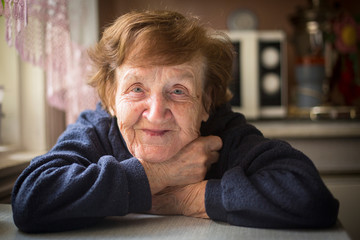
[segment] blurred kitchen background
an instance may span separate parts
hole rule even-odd
[[[360,126],[360,4],[355,0],[294,0],[290,1],[276,0],[271,1],[265,0],[161,0],[28,0],[26,6],[20,4],[23,0],[19,0],[18,10],[2,8],[0,19],[0,202],[9,202],[10,191],[17,176],[29,163],[31,158],[49,150],[65,127],[76,120],[78,113],[87,108],[93,108],[98,100],[93,90],[86,85],[86,79],[91,71],[85,50],[99,39],[104,28],[120,15],[132,10],[155,9],[168,9],[199,16],[203,22],[216,29],[227,32],[233,42],[237,57],[234,62],[234,81],[231,86],[234,96],[232,103],[234,110],[243,112],[267,137],[285,139],[312,158],[327,185],[341,203],[339,219],[353,239],[360,239],[360,206]]]

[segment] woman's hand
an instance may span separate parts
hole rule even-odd
[[[176,186],[181,186],[200,182],[200,181],[204,180],[206,173],[212,164],[218,161],[219,154],[218,152],[222,146],[221,138],[214,136],[209,136],[207,137],[199,137],[179,151],[173,158],[161,163],[152,163],[140,160],[144,168],[148,178],[152,195],[154,195],[167,187]]]
[[[156,214],[179,214],[187,216],[203,218],[209,218],[206,212],[205,205],[205,190],[207,181],[202,181],[197,183],[184,186],[169,187],[155,195],[153,195],[152,202],[152,208],[149,213]]]

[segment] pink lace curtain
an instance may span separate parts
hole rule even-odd
[[[5,5],[3,9],[0,5],[0,15],[4,16],[6,20],[6,40],[9,45],[16,48],[22,60],[29,62],[44,69],[46,73],[46,88],[47,100],[50,105],[65,111],[67,123],[71,123],[75,121],[78,115],[82,110],[94,108],[98,99],[94,89],[87,85],[86,82],[90,74],[91,70],[90,64],[87,53],[87,46],[79,41],[75,41],[72,37],[71,31],[79,39],[79,33],[94,16],[89,13],[89,0],[5,0]],[[76,17],[74,23],[70,21],[72,15]],[[87,39],[83,35],[81,39]]]

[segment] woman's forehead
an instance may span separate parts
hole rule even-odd
[[[152,66],[140,66],[129,64],[124,64],[117,68],[116,73],[118,80],[120,85],[133,82],[138,82],[148,81],[149,79],[154,80],[160,77],[168,82],[176,81],[178,83],[184,84],[188,86],[193,86],[197,88],[203,86],[203,63],[200,61],[191,61],[183,64],[166,66],[168,65]]]
[[[199,73],[202,71],[198,69],[202,66],[198,66],[189,64],[181,64],[183,65],[167,66],[155,66],[141,67],[129,65],[123,65],[117,70],[119,75],[124,79],[144,79],[162,75],[169,79],[174,78],[179,80],[182,79],[187,80],[199,78]]]
[[[143,60],[138,62],[126,61],[125,63],[118,67],[117,71],[118,69],[124,75],[140,76],[144,74],[148,74],[155,71],[158,71],[158,69],[165,69],[167,73],[173,75],[177,75],[181,77],[198,77],[203,73],[205,62],[204,64],[203,58],[198,57],[194,57],[193,59],[184,63],[180,64],[156,64],[156,61],[147,60]]]

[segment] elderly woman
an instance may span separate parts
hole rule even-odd
[[[232,112],[228,102],[231,96],[227,87],[231,77],[231,69],[233,57],[232,46],[228,39],[204,27],[197,19],[184,16],[175,12],[162,11],[158,12],[133,12],[122,16],[106,29],[101,40],[90,53],[97,70],[90,83],[98,90],[101,102],[94,111],[84,111],[76,123],[68,127],[56,144],[47,154],[35,158],[18,179],[13,190],[12,200],[14,220],[19,229],[26,232],[59,231],[87,226],[107,216],[122,216],[129,213],[148,212],[155,214],[179,214],[222,221],[235,225],[270,228],[325,227],[333,225],[337,219],[338,203],[325,186],[312,162],[303,154],[282,141],[266,139],[256,128],[246,123],[244,115]]]

